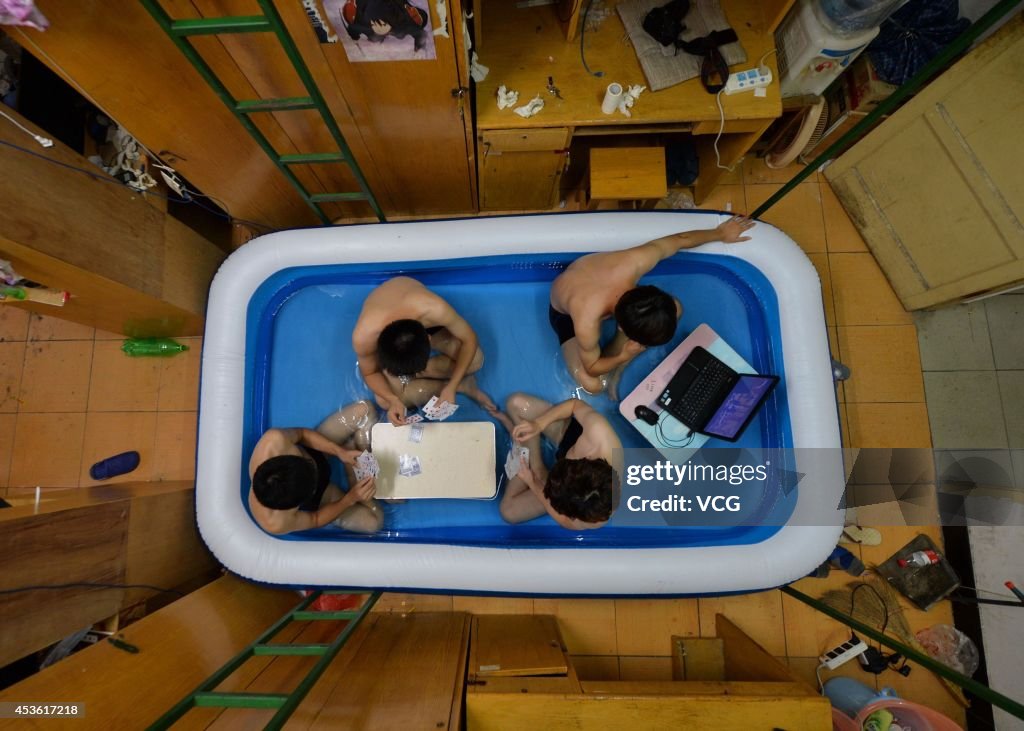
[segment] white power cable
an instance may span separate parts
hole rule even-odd
[[[49,148],[53,146],[53,140],[38,134],[27,128],[20,123],[14,118],[2,111],[0,111],[0,115],[9,121],[26,134],[33,138],[44,148]]]

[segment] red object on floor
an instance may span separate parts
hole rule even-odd
[[[355,608],[359,606],[361,602],[361,595],[355,594],[324,594],[317,599],[308,609],[315,611],[338,611]],[[307,596],[311,593],[307,590],[302,592],[303,596]]]

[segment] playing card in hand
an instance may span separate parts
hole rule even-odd
[[[375,477],[379,474],[380,469],[378,461],[372,454],[367,451],[363,451],[356,460],[353,471],[358,481],[370,476]]]
[[[452,416],[459,407],[457,404],[453,404],[446,401],[439,401],[435,395],[420,409],[428,420],[442,421]]]
[[[424,416],[421,414],[413,414],[405,417],[405,422],[407,425],[411,424],[415,424],[424,420]]]
[[[508,479],[513,479],[519,472],[523,466],[528,465],[529,461],[529,449],[523,446],[513,445],[510,450],[506,459],[505,466],[505,472]]]

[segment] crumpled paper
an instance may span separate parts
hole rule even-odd
[[[477,52],[474,50],[471,55],[470,74],[473,80],[479,83],[485,80],[489,72],[489,68],[480,63]]]
[[[450,38],[447,27],[447,4],[446,0],[437,0],[435,4],[435,8],[439,21],[438,26],[433,31],[433,36],[441,36],[445,38]]]
[[[626,89],[618,106],[618,111],[627,117],[631,117],[631,108],[639,96],[646,88],[646,86],[640,85],[631,85]]]
[[[542,110],[544,106],[544,99],[539,95],[538,95],[524,105],[513,110],[515,113],[524,118],[527,118],[533,116]]]
[[[506,89],[505,85],[500,85],[497,91],[497,105],[499,110],[514,106],[518,101],[519,95],[517,91]]]

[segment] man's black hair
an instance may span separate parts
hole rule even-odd
[[[268,509],[285,510],[296,508],[313,495],[316,489],[317,475],[316,469],[309,459],[295,455],[280,455],[269,459],[260,464],[254,473],[252,489],[257,500]]]
[[[670,341],[675,332],[677,321],[676,302],[671,296],[654,286],[644,285],[630,290],[621,296],[616,305],[614,312],[616,322],[627,338],[647,347],[665,344]]]
[[[605,459],[572,459],[564,458],[555,462],[550,471],[544,489],[544,495],[556,511],[568,518],[590,523],[598,523],[606,521],[611,517],[617,498],[619,478],[611,465]]]
[[[377,349],[378,359],[382,369],[395,376],[412,376],[425,370],[431,351],[429,336],[422,323],[411,319],[396,320],[382,330],[378,338]]]

